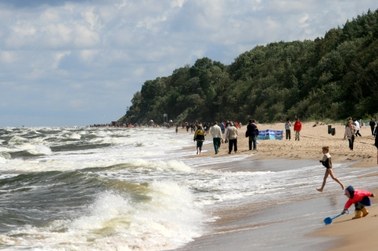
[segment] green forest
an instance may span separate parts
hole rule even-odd
[[[205,122],[231,120],[245,122],[249,119],[254,119],[261,123],[276,122],[297,117],[304,121],[309,120],[344,120],[348,117],[361,118],[370,118],[378,113],[378,11],[370,11],[347,22],[341,27],[334,28],[326,32],[324,37],[311,40],[287,42],[276,42],[254,48],[237,56],[232,64],[226,65],[207,58],[198,59],[193,65],[175,69],[171,75],[146,81],[132,99],[132,104],[124,116],[119,119],[120,123],[135,123],[144,124],[151,120],[161,124],[168,118],[174,122],[195,121]]]

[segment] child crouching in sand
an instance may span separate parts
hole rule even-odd
[[[325,186],[326,182],[326,181],[329,175],[333,178],[332,179],[336,181],[341,187],[343,191],[344,189],[344,187],[342,183],[335,177],[332,169],[332,165],[331,156],[329,152],[329,148],[328,146],[324,146],[323,148],[322,146],[323,157],[320,161],[326,169],[324,176],[323,181],[321,188],[317,188],[317,191],[322,192]]]
[[[341,214],[345,214],[348,210],[349,207],[353,204],[355,204],[355,216],[351,219],[356,219],[367,216],[369,212],[368,211],[365,207],[366,206],[370,206],[370,201],[369,197],[374,197],[374,194],[368,191],[362,190],[355,190],[352,186],[348,186],[345,190],[345,195],[349,198],[344,207],[344,209]]]

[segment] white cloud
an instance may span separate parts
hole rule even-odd
[[[66,24],[59,23],[55,23],[53,24],[49,24],[42,28],[41,29],[41,34],[40,32],[41,38],[40,40],[43,46],[43,43],[46,47],[51,48],[60,48],[64,47],[68,45],[72,42],[73,36],[73,34],[72,27]]]
[[[37,32],[36,28],[32,25],[26,22],[17,22],[9,27],[9,35],[4,37],[5,42],[5,46],[8,48],[18,48],[26,45],[30,43],[31,42],[35,41],[35,36]]]
[[[183,6],[187,1],[188,0],[172,0],[171,2],[171,6],[175,8],[175,7],[182,8]]]
[[[16,60],[16,56],[14,52],[12,51],[0,51],[0,59],[1,63],[8,64],[14,63]]]
[[[61,62],[65,57],[70,55],[72,53],[69,51],[61,51],[63,52],[58,52],[53,55],[53,60],[52,65],[51,63],[53,69],[58,69]]]
[[[75,45],[79,48],[87,49],[88,48],[94,48],[100,42],[100,38],[98,34],[87,27],[82,25],[77,25],[74,30],[74,36],[73,41],[74,39],[74,45]]]
[[[82,50],[78,53],[80,53],[80,58],[81,58],[83,62],[89,63],[93,62],[96,57],[98,54],[98,50]]]
[[[23,1],[1,0],[0,5],[0,67],[2,71],[1,87],[7,86],[6,91],[0,92],[1,103],[13,107],[22,120],[25,106],[20,107],[19,100],[26,96],[32,101],[27,108],[39,111],[42,115],[46,105],[51,110],[62,111],[69,108],[71,113],[75,113],[75,108],[89,115],[78,123],[87,124],[91,121],[96,122],[108,122],[117,118],[119,111],[124,112],[124,107],[129,106],[131,98],[146,80],[171,74],[174,69],[193,63],[197,58],[206,57],[228,64],[241,53],[258,45],[266,44],[270,42],[312,39],[323,35],[328,29],[343,25],[346,21],[370,9],[375,10],[378,6],[378,2],[372,0],[356,1],[334,0],[207,0],[178,0],[158,1],[154,0],[60,1],[35,0],[19,5]],[[98,114],[106,114],[108,121],[96,121]],[[45,124],[55,123],[46,119]],[[9,120],[7,126],[13,123]],[[62,116],[57,112],[56,116]]]
[[[90,8],[85,10],[81,13],[81,14],[86,23],[88,24],[90,29],[92,30],[101,29],[102,27],[102,22],[100,17],[96,12],[94,8]]]
[[[44,23],[59,22],[60,20],[60,10],[58,9],[49,8],[47,9],[42,10],[40,16],[39,14],[40,22]]]
[[[310,19],[308,14],[306,13],[305,13],[299,18],[298,22],[299,20],[299,26],[302,27],[307,27],[311,24],[309,24]]]
[[[69,103],[70,108],[77,109],[81,109],[84,105],[84,104],[83,100],[79,99],[75,99],[77,100],[70,100]]]

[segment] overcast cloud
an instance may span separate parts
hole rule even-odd
[[[346,21],[378,8],[378,1],[374,0],[179,0],[80,0],[73,1],[53,0],[0,0],[0,127],[11,126],[63,126],[86,125],[97,123],[108,123],[121,117],[128,107],[135,92],[139,91],[145,81],[172,74],[174,69],[192,64],[199,58],[206,57],[229,65],[239,54],[252,49],[257,45],[264,45],[271,42],[313,39],[323,36],[327,30],[343,25]]]

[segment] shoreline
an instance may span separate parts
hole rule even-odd
[[[257,151],[250,151],[248,148],[248,138],[243,137],[247,127],[244,126],[238,129],[238,152],[233,154],[245,154],[255,160],[294,160],[313,161],[318,163],[322,155],[322,146],[329,146],[333,163],[346,163],[354,168],[374,168],[378,167],[377,160],[377,149],[374,145],[374,136],[371,136],[370,126],[362,126],[360,130],[362,137],[357,137],[354,144],[354,149],[352,152],[348,146],[348,141],[344,139],[344,124],[331,124],[336,131],[335,135],[328,134],[328,125],[324,123],[304,122],[302,126],[300,141],[294,141],[292,132],[292,140],[286,140],[285,137],[281,140],[259,140],[257,147]],[[305,235],[313,239],[322,250],[329,250],[333,251],[344,250],[351,250],[355,248],[363,248],[369,250],[373,250],[378,241],[371,241],[378,231],[374,227],[378,222],[378,209],[375,205],[378,195],[378,187],[371,190],[376,194],[376,198],[372,198],[372,206],[368,208],[370,213],[366,218],[351,221],[352,215],[337,218],[332,225],[316,229]],[[248,237],[254,227],[252,224],[238,234],[234,234],[237,229],[224,233],[220,236],[216,233],[197,239],[181,248],[176,250],[197,250],[204,243],[208,245],[212,242],[215,242],[214,246],[210,245],[210,250],[217,250],[223,241],[217,241],[217,238],[227,238],[231,243],[234,237],[238,240]],[[219,211],[219,219],[214,224],[219,228],[223,228],[227,229],[227,223],[230,219],[241,221],[245,218],[249,219],[253,214],[246,205],[245,209],[239,209],[237,218],[230,216],[230,209],[225,209],[225,212]],[[203,150],[200,155],[195,155],[195,143],[193,146],[194,157],[215,157],[228,155],[228,144],[222,144],[219,153],[215,156],[211,136],[207,134]],[[257,124],[260,131],[269,129],[274,130],[284,130],[284,123],[276,123],[274,124]],[[319,192],[319,200],[327,195]],[[349,211],[354,215],[354,207],[352,206]],[[234,241],[234,248],[240,248]],[[356,227],[361,234],[356,234]],[[233,167],[231,171],[239,168]],[[330,177],[327,182],[332,182]],[[376,173],[370,176],[378,175],[377,171]],[[320,243],[317,238],[321,239]]]

